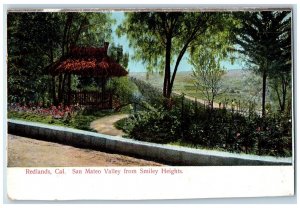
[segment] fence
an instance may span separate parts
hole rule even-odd
[[[105,109],[109,109],[113,108],[113,98],[112,94],[108,92],[106,93],[99,92],[79,91],[72,91],[69,95],[67,94],[64,95],[64,100],[68,100],[69,97],[70,101],[70,104],[73,105],[73,104],[86,105],[96,106],[99,108]]]

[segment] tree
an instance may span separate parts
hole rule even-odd
[[[75,13],[66,13],[64,18],[65,22],[63,32],[62,45],[61,43],[62,49],[62,56],[68,54],[70,46],[75,45],[86,45],[99,47],[105,41],[111,40],[111,25],[113,21],[110,17],[110,15],[106,13],[78,13],[80,12]],[[63,95],[65,91],[65,86],[70,85],[71,79],[71,74],[60,74],[58,78],[58,102],[63,102]],[[55,76],[54,78],[53,78],[55,83]],[[56,100],[56,98],[53,99]]]
[[[212,24],[218,25],[220,30],[222,28],[222,24],[218,24],[224,19],[221,13],[197,12],[141,12],[135,13],[131,12],[129,13],[125,13],[125,19],[122,25],[118,29],[118,35],[125,34],[129,40],[130,46],[135,48],[134,60],[142,60],[143,62],[148,64],[147,69],[148,71],[161,70],[164,72],[163,95],[166,98],[170,98],[178,67],[184,55],[188,49],[199,36],[203,35]],[[175,63],[173,70],[171,70],[172,63]]]
[[[270,80],[272,89],[274,90],[276,94],[280,112],[284,112],[286,108],[286,104],[289,94],[291,94],[291,74],[292,64],[291,57],[292,59],[291,50],[291,16],[287,15],[285,20],[281,28],[282,33],[278,39],[276,44],[277,46],[276,54],[274,51],[274,59],[271,66],[274,72],[270,74]]]
[[[8,64],[8,92],[9,102],[17,101],[18,102],[25,101],[23,102],[46,100],[54,102],[61,102],[64,86],[71,80],[69,76],[65,76],[61,75],[58,79],[50,76],[46,67],[68,53],[68,50],[71,45],[91,45],[99,47],[103,42],[111,40],[111,25],[113,21],[108,13],[55,13],[33,12],[13,12],[8,14],[7,20]]]
[[[221,85],[221,81],[222,77],[225,73],[224,69],[222,69],[220,65],[220,61],[206,57],[199,57],[199,61],[197,62],[192,62],[193,67],[194,67],[193,71],[193,75],[195,82],[195,86],[203,93],[205,97],[209,102],[212,108],[213,108],[213,103],[216,96],[220,93]]]
[[[58,31],[59,27],[53,25],[61,23],[59,17],[54,13],[47,13],[23,12],[21,13],[8,13],[7,21],[8,25],[7,27],[8,57],[8,97],[9,101],[26,102],[32,101],[36,102],[41,100],[45,101],[49,99],[49,78],[43,68],[49,63],[49,60],[57,55],[57,50],[53,49],[59,47],[60,36]]]
[[[115,45],[113,42],[109,48],[109,50],[108,52],[110,57],[114,59],[114,60],[120,64],[125,68],[129,67],[128,66],[129,58],[129,54],[127,53],[123,53],[123,47],[121,45],[115,46]]]
[[[241,23],[240,27],[236,31],[236,43],[240,46],[239,51],[245,55],[252,69],[257,73],[262,76],[262,116],[265,116],[266,91],[267,87],[267,78],[273,73],[277,73],[273,66],[276,60],[276,55],[280,49],[280,44],[282,37],[286,31],[284,29],[286,24],[288,24],[289,20],[288,16],[291,12],[283,11],[262,11],[260,12],[248,12],[236,13],[236,16],[240,19]]]
[[[225,69],[221,65],[221,61],[231,61],[233,64],[235,57],[233,44],[232,37],[232,29],[236,23],[236,22],[232,15],[227,15],[227,20],[223,22],[226,23],[221,30],[218,24],[211,25],[202,36],[197,37],[194,43],[189,50],[190,56],[189,61],[193,67],[193,77],[195,82],[195,86],[202,92],[213,108],[213,103],[216,96],[220,93],[221,87],[221,81],[222,77],[225,73]]]

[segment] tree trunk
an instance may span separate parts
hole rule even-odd
[[[179,65],[187,49],[191,42],[195,39],[197,32],[199,32],[201,28],[199,25],[201,21],[201,18],[199,18],[198,21],[198,23],[194,30],[193,30],[191,34],[187,34],[190,35],[180,52],[177,58],[176,62],[172,76],[169,87],[169,94],[171,94],[172,90],[176,75]]]
[[[284,75],[282,75],[282,99],[281,112],[284,112],[285,108],[286,100],[287,88],[287,84],[288,84]]]
[[[56,89],[56,81],[55,76],[54,74],[51,78],[51,85],[50,89],[51,89],[50,95],[52,95],[52,103],[55,105],[57,105]],[[51,65],[54,61],[53,47],[53,43],[51,39],[50,46],[50,63]],[[52,29],[51,32],[52,34]]]
[[[266,92],[266,88],[267,74],[266,70],[264,70],[263,75],[263,85],[262,100],[262,117],[265,117],[265,108]]]
[[[69,37],[69,33],[73,20],[74,14],[72,13],[67,13],[67,17],[64,29],[62,44],[62,56],[64,56],[66,51],[69,52],[68,51]],[[66,47],[66,50],[65,49]]]
[[[66,73],[63,77],[63,79],[61,89],[61,101],[59,102],[64,102],[62,103],[66,104],[66,100],[64,95],[65,93],[65,86],[67,75]]]
[[[67,51],[68,51],[68,39],[69,32],[73,19],[74,14],[72,13],[67,13],[67,16],[64,29],[62,43],[61,47],[62,51],[62,56],[64,56],[66,52]],[[59,81],[57,90],[58,92],[58,103],[61,103],[63,100],[63,94],[64,88],[65,76],[62,75],[64,74],[59,74]]]
[[[172,46],[171,37],[169,34],[167,37],[166,43],[165,60],[165,73],[163,89],[163,94],[165,98],[170,98],[171,93],[170,84],[170,77],[171,71],[170,73],[171,56],[171,48]]]
[[[275,85],[275,89],[278,101],[279,102],[280,112],[282,112],[282,106],[283,108],[282,103],[280,92],[277,85],[276,87]]]
[[[56,80],[54,74],[52,77],[52,94],[53,104],[55,105],[59,104],[57,103],[56,90],[56,86],[55,88],[56,84]]]

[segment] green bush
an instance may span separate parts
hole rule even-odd
[[[162,90],[159,89],[154,87],[150,84],[144,81],[131,77],[131,81],[136,85],[140,93],[142,94],[143,100],[150,104],[150,105],[155,107],[158,108],[162,107],[165,99],[162,94]]]
[[[125,126],[127,121],[127,118],[122,118],[124,119],[119,120],[115,123],[114,124],[115,128],[120,129],[120,130],[124,129]]]
[[[279,114],[268,114],[266,118],[258,116],[254,103],[248,101],[249,109],[247,116],[222,109],[208,109],[182,96],[172,96],[171,103],[171,108],[165,108],[165,101],[160,90],[141,80],[133,78],[132,80],[138,87],[143,97],[140,103],[144,102],[148,104],[147,111],[139,111],[129,118],[123,120],[116,125],[127,133],[129,137],[138,140],[162,143],[166,143],[185,144],[183,145],[212,149],[216,149],[233,152],[261,155],[284,156],[291,156],[292,152],[292,127],[290,117]]]
[[[118,98],[121,103],[121,105],[125,105],[131,103],[133,103],[132,102],[134,98],[134,94],[137,90],[137,86],[127,77],[122,77],[118,78],[112,78],[108,84],[107,88]]]
[[[127,119],[123,128],[125,132],[130,137],[135,139],[149,142],[164,143],[168,143],[177,140],[180,133],[180,122],[176,114],[158,109],[160,110],[146,111],[141,111],[136,114],[131,116]]]
[[[246,153],[261,155],[284,156],[291,156],[292,152],[291,122],[287,119],[279,117],[267,118],[262,118],[258,116],[245,117],[239,114],[234,114],[225,110],[211,109],[199,109],[195,111],[192,105],[186,106],[183,110],[179,108],[174,108],[168,111],[161,108],[157,110],[145,111],[139,112],[125,120],[121,121],[119,127],[125,131],[130,138],[144,141],[160,143],[182,143],[191,146],[212,149],[217,149],[231,152]]]

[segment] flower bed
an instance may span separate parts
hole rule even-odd
[[[86,108],[78,105],[66,106],[61,105],[55,106],[51,105],[48,107],[44,107],[39,104],[35,104],[21,105],[17,103],[12,103],[8,105],[8,118],[30,121],[69,127],[79,129],[81,130],[94,131],[94,130],[90,128],[90,123],[95,120],[102,117],[120,113],[128,113],[128,108],[123,108],[118,112],[111,111],[107,110],[102,110],[91,108]]]
[[[8,105],[8,111],[10,112],[29,113],[42,116],[50,116],[55,119],[60,119],[74,116],[79,111],[83,109],[78,105],[64,106],[61,103],[57,106],[51,105],[48,107],[43,107],[42,104],[34,104],[30,103],[26,105],[22,105],[18,103],[12,103]]]

